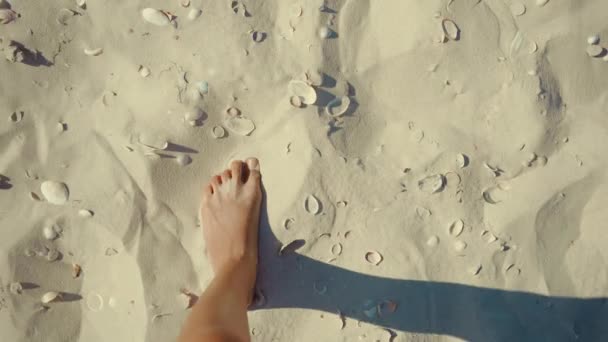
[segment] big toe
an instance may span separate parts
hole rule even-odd
[[[247,183],[259,184],[261,176],[260,169],[259,160],[256,158],[248,158],[245,163],[246,163],[249,175],[248,176]]]

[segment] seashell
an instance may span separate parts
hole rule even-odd
[[[427,246],[432,247],[434,247],[438,245],[439,243],[439,238],[436,236],[434,235],[430,237],[429,238],[426,242]]]
[[[224,128],[221,126],[214,126],[211,131],[214,138],[219,139],[224,137],[226,133]]]
[[[259,43],[263,42],[266,39],[267,35],[266,33],[258,31],[253,31],[252,34],[252,38],[254,42]]]
[[[307,212],[312,215],[316,215],[320,213],[321,211],[321,203],[314,195],[310,194],[306,198],[304,202],[304,207]]]
[[[444,33],[446,37],[452,40],[456,41],[460,39],[460,30],[456,24],[455,22],[450,19],[443,19],[442,22],[442,28]]]
[[[503,171],[499,167],[493,166],[485,162],[484,163],[484,167],[485,167],[492,172],[495,177],[496,177],[500,176]]]
[[[325,27],[321,27],[318,31],[318,34],[319,38],[324,39],[326,39],[330,37],[331,35],[331,29],[327,28],[329,27],[323,26]]]
[[[533,42],[530,43],[529,53],[532,54],[536,52],[537,52],[538,48],[538,47],[537,43]]]
[[[65,204],[68,200],[69,196],[69,192],[68,188],[66,184],[60,182],[50,181],[44,181],[41,185],[40,189],[42,194],[49,203],[56,205],[61,205]]]
[[[53,291],[51,291],[43,294],[42,298],[41,296],[41,301],[43,304],[47,304],[61,299],[61,294],[57,292]]]
[[[323,82],[323,75],[320,71],[316,70],[312,70],[314,71],[307,71],[305,74],[306,81],[308,85],[315,86],[321,86]]]
[[[461,252],[465,250],[467,246],[467,243],[463,241],[459,240],[457,241],[455,241],[453,245],[454,250],[458,252]]]
[[[290,97],[290,104],[294,107],[298,108],[302,108],[303,106],[303,98],[299,96],[295,95],[294,95]]]
[[[9,284],[9,291],[13,294],[18,295],[22,293],[23,289],[23,287],[21,283],[19,282],[14,282]]]
[[[241,113],[240,109],[239,109],[236,107],[231,106],[226,110],[226,114],[230,117],[235,117],[240,115]]]
[[[344,96],[340,97],[337,97],[328,103],[325,109],[326,114],[332,117],[339,117],[343,115],[347,111],[350,106],[351,101],[348,96]]]
[[[0,24],[8,24],[15,20],[18,16],[18,14],[14,11],[10,9],[0,9]]]
[[[294,222],[295,224],[295,219],[293,218],[288,218],[283,221],[283,226],[286,230],[290,230],[293,226]]]
[[[63,9],[60,9],[58,14],[56,18],[56,20],[59,24],[66,25],[68,24],[70,19],[76,15],[77,13],[71,10],[66,8],[61,8]]]
[[[205,95],[209,93],[209,83],[206,81],[200,81],[195,84],[198,90],[198,91],[201,95]]]
[[[84,53],[89,56],[97,56],[103,53],[103,48],[98,48],[90,49],[86,48],[85,50],[84,48]]]
[[[599,44],[600,40],[600,38],[598,34],[590,36],[587,39],[587,43],[590,45],[595,45]]]
[[[81,267],[79,264],[72,263],[72,277],[74,278],[78,278],[80,276],[82,268]]]
[[[339,208],[343,208],[347,206],[348,202],[344,201],[338,201],[336,205]]]
[[[299,17],[303,14],[303,10],[301,6],[297,4],[294,4],[290,9],[290,13],[292,17]]]
[[[378,252],[376,251],[370,251],[366,253],[365,256],[366,261],[376,266],[380,264],[383,260],[383,256]]]
[[[291,95],[299,96],[304,104],[310,105],[314,104],[317,100],[317,95],[316,90],[305,82],[297,80],[291,80],[288,85],[288,90]]]
[[[606,55],[601,59],[605,62],[608,62],[608,54]]]
[[[58,237],[58,233],[54,230],[52,226],[45,226],[44,228],[43,226],[42,233],[43,237],[48,240],[53,240],[57,238]]]
[[[236,134],[243,136],[247,136],[251,134],[255,129],[255,125],[252,120],[245,117],[239,116],[230,117],[223,121],[224,126],[229,130]]]
[[[116,298],[112,297],[111,296],[108,300],[108,305],[112,308],[116,308],[117,304],[117,302]]]
[[[457,237],[463,232],[464,228],[464,223],[463,221],[459,219],[459,220],[453,222],[450,226],[448,230],[450,235]]]
[[[181,0],[180,3],[181,6],[186,8],[190,6],[190,0]]]
[[[197,8],[194,8],[190,10],[187,16],[189,20],[193,21],[194,20],[201,16],[202,12],[202,10]]]
[[[335,243],[331,248],[331,253],[336,256],[339,256],[342,252],[342,245],[339,243]]]
[[[497,204],[503,201],[498,198],[498,193],[501,189],[498,187],[494,187],[496,188],[490,188],[483,191],[482,196],[485,201],[490,204]]]
[[[297,239],[292,241],[287,244],[283,245],[279,248],[278,255],[281,256],[287,253],[291,253],[294,252],[300,248],[305,245],[305,240],[299,239]]]
[[[30,198],[35,201],[41,201],[42,199],[34,192],[30,192]]]
[[[142,65],[140,65],[138,71],[141,76],[145,78],[149,76],[151,73],[150,69]]]
[[[416,213],[420,218],[425,219],[431,216],[432,214],[430,210],[426,208],[422,207],[416,207]]]
[[[76,0],[76,5],[81,8],[84,9],[86,8],[86,0]]]
[[[493,242],[497,240],[497,237],[492,233],[486,230],[483,230],[481,234],[481,238],[488,244]]]
[[[181,154],[176,157],[175,160],[180,166],[184,166],[188,165],[192,162],[192,158],[187,154]]]
[[[478,275],[482,269],[482,265],[480,264],[478,264],[474,266],[470,268],[469,267],[469,272],[473,275]]]
[[[24,112],[22,111],[15,111],[9,116],[9,120],[14,123],[18,123],[19,122],[23,119],[24,115]]]
[[[204,115],[205,114],[203,110],[198,107],[195,107],[185,113],[184,118],[187,121],[195,121],[195,122],[200,120],[203,119]]]
[[[591,45],[587,47],[587,54],[591,57],[599,57],[603,54],[604,54],[605,49],[602,47],[598,45]]]
[[[96,293],[92,292],[87,295],[86,300],[86,305],[88,309],[94,312],[98,312],[102,310],[104,301],[102,296]]]
[[[349,229],[348,231],[344,232],[344,239],[346,239],[350,236],[351,232]]]
[[[540,7],[541,7],[547,4],[549,0],[536,0],[536,5]]]
[[[56,249],[55,250],[54,248],[49,250],[46,256],[46,259],[50,262],[52,262],[58,260],[60,256],[60,252]]]
[[[463,168],[467,166],[469,162],[469,160],[467,156],[463,154],[458,154],[456,158],[457,165],[461,168]]]
[[[138,139],[138,142],[142,145],[149,148],[156,150],[164,150],[168,148],[169,146],[169,142],[163,138],[159,138],[155,136],[151,135],[140,135]]]
[[[162,11],[156,9],[150,8],[146,8],[141,11],[143,19],[149,23],[159,26],[168,26],[171,22],[170,18]]]
[[[516,16],[520,16],[526,13],[526,8],[524,4],[519,2],[513,2],[510,7],[512,14]]]
[[[89,218],[93,216],[95,216],[94,215],[93,211],[86,209],[82,209],[78,211],[78,215],[83,218]]]
[[[423,179],[418,182],[418,186],[421,191],[431,194],[435,193],[440,192],[444,189],[446,180],[444,175],[439,174],[435,175],[429,176]]]
[[[62,122],[58,122],[56,125],[56,128],[59,133],[61,133],[67,130],[68,125],[66,123]]]

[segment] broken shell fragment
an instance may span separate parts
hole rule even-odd
[[[24,112],[22,111],[15,111],[9,116],[9,120],[14,123],[18,123],[19,122],[23,119],[24,115]]]
[[[599,57],[604,54],[605,50],[604,48],[598,45],[591,45],[587,47],[587,54],[591,57]]]
[[[372,264],[377,266],[378,265],[383,261],[383,257],[379,252],[375,251],[370,251],[366,253],[365,256],[366,261]]]
[[[536,0],[536,5],[540,7],[541,7],[547,4],[549,0]]]
[[[93,211],[86,209],[82,209],[78,211],[78,215],[83,218],[89,218],[93,216],[94,215]]]
[[[467,166],[469,161],[467,156],[463,154],[458,154],[456,158],[457,165],[461,168],[463,168]]]
[[[189,165],[192,161],[192,158],[187,154],[181,154],[176,157],[175,160],[176,161],[178,165],[183,166]]]
[[[243,136],[247,136],[251,134],[255,129],[255,125],[252,120],[245,117],[239,116],[233,116],[235,117],[230,117],[224,120],[224,126],[229,130],[236,134]]]
[[[443,19],[442,22],[442,28],[444,33],[446,37],[452,40],[456,41],[460,39],[460,30],[456,24],[455,22],[450,19]]]
[[[84,53],[89,56],[97,56],[102,54],[103,52],[103,48],[96,48],[92,49],[86,48],[85,50],[84,48]]]
[[[460,220],[455,221],[450,225],[449,230],[449,234],[453,236],[457,237],[463,232],[464,228],[464,223],[463,221],[459,219]]]
[[[309,85],[314,86],[321,86],[323,82],[323,75],[320,71],[316,70],[312,70],[314,71],[309,71],[305,73],[306,81]]]
[[[68,200],[69,196],[69,191],[66,184],[60,182],[50,181],[44,181],[41,185],[41,192],[47,201],[52,204],[57,205],[61,205],[65,204]]]
[[[196,19],[201,16],[202,12],[202,10],[200,9],[194,8],[190,10],[188,14],[188,19],[191,20],[191,21]]]
[[[339,243],[335,243],[331,248],[331,253],[336,256],[339,256],[342,252],[342,245]]]
[[[143,19],[149,23],[159,26],[164,26],[169,25],[171,21],[169,17],[162,11],[156,9],[150,8],[146,8],[141,11]]]
[[[317,100],[317,94],[315,89],[304,81],[293,80],[288,83],[288,90],[291,95],[299,96],[304,104],[310,105],[314,104]]]
[[[149,76],[151,73],[150,69],[142,65],[140,65],[138,71],[141,76],[145,78]]]
[[[488,244],[493,242],[497,240],[497,237],[492,233],[490,231],[484,230],[481,234],[481,238]]]
[[[78,264],[73,263],[72,266],[72,277],[74,278],[78,278],[80,276],[81,272],[82,269],[80,265]]]
[[[52,226],[45,226],[42,230],[42,234],[45,239],[49,240],[53,240],[57,238],[58,236],[57,232],[54,230]]]
[[[343,96],[341,97],[337,97],[328,103],[325,109],[326,114],[332,117],[339,117],[346,113],[350,105],[351,101],[348,96]]]
[[[482,265],[480,264],[476,264],[478,265],[472,266],[473,267],[469,268],[469,272],[473,275],[479,275],[479,274],[482,269]]]
[[[321,204],[319,200],[313,195],[312,194],[307,196],[304,203],[304,207],[307,212],[312,215],[316,215],[320,213],[321,211]]]
[[[18,14],[14,11],[10,9],[0,9],[0,24],[8,24],[15,20],[18,16]]]
[[[55,250],[54,248],[49,250],[46,256],[47,261],[52,262],[58,260],[60,256],[60,252],[56,249]]]
[[[454,241],[453,247],[457,252],[461,252],[465,250],[467,246],[467,243],[463,241],[459,240],[455,242]]]
[[[226,114],[230,117],[235,117],[240,115],[241,111],[236,107],[232,106],[228,108],[227,107]]]
[[[435,175],[429,176],[419,181],[418,184],[420,190],[427,193],[432,194],[440,192],[444,189],[445,183],[445,176],[439,174]]]
[[[218,125],[219,126],[214,126],[212,129],[212,134],[214,138],[219,139],[224,137],[226,133],[224,128],[223,127]]]
[[[253,31],[252,36],[253,41],[257,43],[261,43],[262,42],[266,39],[267,35],[266,33],[257,31]]]
[[[302,108],[303,106],[303,99],[299,96],[294,95],[290,97],[290,104],[294,107],[298,108]]]
[[[47,292],[41,297],[41,301],[43,304],[47,304],[57,300],[61,299],[61,294],[57,292],[53,291],[49,291],[51,292]]]
[[[294,222],[295,224],[295,219],[293,218],[288,218],[283,221],[283,226],[286,230],[290,230],[293,226]]]

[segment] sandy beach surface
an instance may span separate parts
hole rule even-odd
[[[276,1],[231,0],[52,0],[0,0],[0,341],[173,341],[195,296],[202,292],[211,277],[198,216],[200,187],[234,158],[259,157],[265,194],[261,223],[261,246],[257,296],[250,315],[252,341],[608,341],[608,153],[608,2],[600,0],[297,0]]]

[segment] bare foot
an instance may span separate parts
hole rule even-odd
[[[246,162],[238,161],[232,161],[229,169],[224,170],[220,175],[213,176],[210,181],[203,189],[201,208],[201,216],[204,238],[206,242],[207,252],[213,270],[215,274],[228,271],[237,267],[240,275],[242,275],[248,289],[253,290],[256,275],[258,251],[258,234],[261,198],[261,177],[258,159],[250,158]]]

